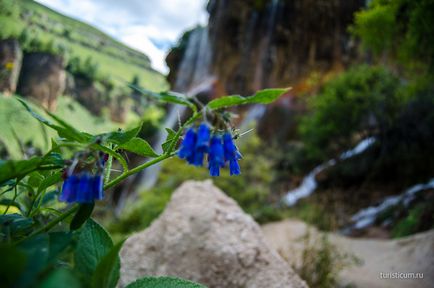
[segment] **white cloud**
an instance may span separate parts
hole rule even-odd
[[[141,51],[150,57],[153,68],[164,73],[168,70],[164,60],[167,53],[167,45],[160,45],[156,46],[154,42],[165,43],[174,43],[184,31],[198,24],[205,24],[207,20],[207,15],[205,11],[206,0],[127,0],[123,1],[113,0],[36,0],[39,2],[62,13],[86,22],[93,25],[117,39],[138,50]]]

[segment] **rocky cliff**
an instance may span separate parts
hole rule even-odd
[[[208,5],[209,19],[208,31],[209,45],[212,54],[208,73],[216,77],[217,81],[223,85],[227,93],[251,94],[255,90],[268,87],[283,87],[296,85],[316,73],[323,74],[336,69],[340,69],[357,58],[356,48],[347,31],[347,27],[352,23],[353,13],[364,5],[364,1],[358,0],[347,1],[343,0],[320,1],[306,0],[251,0],[247,1],[235,0],[211,0]],[[168,80],[175,84],[174,75],[178,74],[182,57],[176,54],[188,53],[186,38],[195,34],[190,32],[185,34],[179,46],[168,55],[168,64],[172,70]]]

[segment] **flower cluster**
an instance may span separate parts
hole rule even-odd
[[[196,130],[194,126],[187,130],[178,153],[179,157],[186,160],[190,164],[197,166],[203,166],[204,158],[207,153],[208,155],[208,168],[211,176],[220,176],[220,168],[223,168],[228,161],[229,164],[230,175],[237,175],[241,174],[238,162],[242,157],[233,141],[233,137],[229,132],[225,132],[222,136],[216,133],[212,135],[209,126],[203,122]]]
[[[75,202],[78,203],[91,203],[96,200],[100,200],[104,198],[103,183],[103,179],[102,175],[92,175],[88,172],[83,172],[85,173],[73,174],[66,178],[63,184],[62,192],[59,198],[60,201],[71,203]]]
[[[104,197],[104,186],[102,173],[104,169],[104,166],[108,158],[106,154],[100,153],[95,164],[97,172],[94,174],[88,171],[84,171],[74,172],[74,171],[78,162],[76,159],[69,169],[64,171],[64,181],[61,194],[59,197],[59,201],[70,203],[92,203],[96,200],[102,200]]]

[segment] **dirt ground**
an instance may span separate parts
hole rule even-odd
[[[339,274],[339,286],[362,287],[387,287],[402,288],[412,287],[423,288],[434,287],[434,230],[395,240],[352,238],[346,237],[332,233],[327,233],[329,241],[338,248],[339,252],[357,257],[360,263],[343,269]],[[268,243],[292,265],[299,266],[301,262],[301,254],[305,245],[304,235],[309,231],[312,242],[323,234],[299,220],[284,220],[284,221],[266,224],[262,228]],[[405,273],[410,272],[423,273],[423,279],[396,279],[394,272]],[[409,277],[399,273],[398,277]]]

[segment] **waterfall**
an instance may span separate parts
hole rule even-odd
[[[194,96],[201,91],[197,88],[204,87],[200,84],[207,83],[212,79],[209,72],[211,58],[211,47],[209,41],[208,27],[199,27],[191,32],[181,63],[179,67],[174,87],[174,91],[182,93],[188,97]],[[162,126],[157,135],[155,144],[152,146],[157,153],[162,153],[162,144],[166,141],[167,133],[164,128],[176,128],[177,124],[187,108],[182,105],[171,105],[168,110],[166,118]],[[139,190],[145,190],[153,187],[156,183],[161,166],[158,164],[150,167],[142,173],[139,185]]]
[[[256,105],[249,107],[249,108],[240,125],[239,126],[241,131],[245,130],[245,129],[249,128],[249,125],[257,121],[262,118],[266,111],[266,105],[257,104]]]
[[[389,196],[383,199],[380,204],[363,209],[358,212],[351,217],[353,224],[343,230],[343,233],[348,233],[355,229],[362,229],[374,224],[374,223],[379,215],[391,207],[401,203],[406,207],[415,199],[417,193],[421,191],[430,189],[434,189],[434,178],[428,182],[424,184],[418,184],[413,186],[409,188],[401,195]]]
[[[288,192],[284,197],[283,202],[288,206],[294,206],[300,199],[305,198],[309,196],[315,191],[317,187],[316,176],[324,170],[334,165],[338,162],[334,159],[332,159],[314,168],[303,180],[300,186]],[[339,156],[339,160],[344,160],[350,158],[363,152],[375,143],[375,138],[369,137],[359,142],[354,148],[344,152]]]
[[[261,62],[257,66],[255,77],[255,82],[258,87],[255,88],[260,89],[266,87],[269,74],[268,72],[271,70],[272,60],[272,53],[271,45],[276,21],[279,5],[279,0],[272,0],[268,7],[268,13],[266,29],[266,34],[262,43],[259,61]]]

